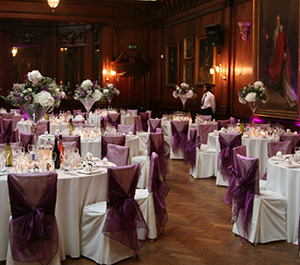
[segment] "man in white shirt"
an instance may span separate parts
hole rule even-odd
[[[216,108],[215,97],[213,93],[211,91],[213,85],[209,83],[204,83],[203,86],[203,88],[205,92],[201,100],[201,115],[210,115],[214,116]]]

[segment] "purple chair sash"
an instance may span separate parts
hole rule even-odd
[[[278,141],[288,141],[292,142],[292,153],[294,153],[294,151],[295,147],[300,145],[300,135],[298,134],[281,134],[280,136],[280,140]]]
[[[58,232],[55,215],[55,210],[57,187],[57,172],[46,172],[48,173],[28,174],[16,174],[10,173],[8,176],[8,184],[12,218],[10,222],[10,241],[12,256],[14,260],[21,262],[34,262],[38,261],[42,264],[48,264],[56,254],[58,249]],[[37,183],[37,177],[39,180]],[[45,187],[44,189],[40,187]]]
[[[233,151],[232,153],[233,148],[241,145],[241,134],[239,134],[221,133],[220,131],[219,136],[220,151],[219,154],[219,170],[221,173],[224,180],[227,180],[231,175],[231,171],[230,166],[232,166],[233,160]]]
[[[25,149],[25,152],[28,152],[27,146],[30,144],[34,144],[34,137],[33,133],[20,133],[20,140]]]
[[[292,154],[292,142],[290,141],[270,141],[272,142],[268,142],[267,147],[268,145],[268,156],[269,158],[275,156],[278,151],[281,151],[283,155],[284,154]]]
[[[146,112],[140,112],[140,115],[142,122],[143,131],[147,132],[148,130],[148,124],[149,114]]]
[[[127,133],[131,132],[134,134],[135,134],[135,126],[133,125],[123,125],[119,124],[117,130],[119,131],[117,132],[129,134]]]
[[[165,181],[164,181],[160,179],[159,161],[159,157],[154,151],[151,156],[149,173],[148,186],[148,190],[149,192],[153,192],[153,196],[156,219],[156,225],[159,232],[159,233],[163,234],[164,232],[164,228],[168,220],[167,209],[166,210],[165,198],[169,192],[169,188]]]
[[[139,164],[132,164],[134,165],[108,168],[109,183],[108,186],[109,207],[102,233],[107,236],[125,245],[133,250],[136,255],[140,250],[148,236],[149,230],[143,216],[138,204],[134,198],[137,183],[139,175]]]
[[[12,132],[12,119],[7,119],[3,118],[3,133],[4,131],[6,135],[11,136]]]
[[[149,118],[149,122],[150,132],[156,132],[156,130],[157,128],[161,128],[161,119],[155,119]]]
[[[235,171],[235,175],[237,184],[233,191],[234,195],[233,199],[234,201],[233,216],[232,214],[233,221],[237,221],[241,209],[245,210],[244,211],[243,222],[243,234],[247,239],[248,233],[248,228],[249,222],[252,216],[253,208],[253,202],[255,194],[259,194],[259,174],[258,170],[259,164],[259,159],[255,158],[245,157],[237,154],[237,167]]]
[[[80,135],[71,136],[67,135],[63,135],[62,138],[63,143],[68,142],[75,142],[77,143],[77,147],[79,151],[79,154],[81,154],[81,139]],[[71,145],[72,147],[72,144]]]
[[[190,162],[192,168],[194,168],[194,167],[196,163],[196,149],[197,133],[197,129],[193,128],[191,128],[190,131],[190,139],[187,144],[185,150],[184,156],[184,160]]]
[[[107,147],[107,157],[108,161],[112,162],[118,166],[123,166],[127,165],[128,161],[129,153],[129,147],[112,144],[108,144]]]
[[[225,120],[218,120],[217,122],[218,126],[218,130],[220,130],[223,126],[223,128],[227,128],[230,123],[231,125],[231,120],[229,119]]]
[[[208,136],[209,133],[214,131],[217,130],[218,126],[216,123],[210,123],[204,124],[206,123],[200,123],[198,129],[199,127],[199,136],[200,140],[199,142],[203,144],[207,144]]]
[[[188,126],[188,121],[171,121],[171,125],[172,137],[171,142],[173,150],[175,151],[179,148],[181,148],[184,150],[185,150],[187,142]],[[181,129],[180,130],[180,125],[183,125]]]
[[[12,130],[16,129],[17,127],[17,123],[23,118],[24,120],[24,115],[13,115],[12,118]]]
[[[101,140],[101,158],[103,159],[107,154],[107,144],[114,144],[118,145],[125,146],[125,143],[126,139],[125,135],[102,135]]]
[[[121,122],[121,113],[108,113],[107,116],[108,122],[109,124],[117,129],[118,128],[118,124],[122,123]]]
[[[141,116],[137,116],[136,118],[135,116],[135,127],[137,132],[143,131],[143,127],[142,120]]]
[[[147,141],[148,153],[150,157],[154,151],[158,156],[159,158],[160,171],[163,177],[165,178],[168,173],[168,158],[165,153],[164,150],[164,140],[163,133],[150,133],[149,136],[148,143]]]
[[[136,109],[127,109],[127,113],[133,115],[137,115],[138,114],[138,110]]]
[[[237,167],[237,160],[236,158],[237,154],[244,156],[246,156],[247,155],[246,150],[246,145],[241,145],[234,148],[233,149],[233,164],[231,167],[230,165],[231,175],[229,179],[229,183],[224,199],[225,204],[231,205],[233,198],[234,193],[233,191],[236,185],[236,180],[235,171]]]

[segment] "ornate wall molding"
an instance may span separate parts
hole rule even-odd
[[[11,43],[15,46],[20,46],[27,45],[36,46],[34,45],[40,46],[44,44],[45,35],[42,34],[42,33],[35,31],[30,31],[26,32],[22,31],[16,31],[18,32],[14,32],[11,36]]]

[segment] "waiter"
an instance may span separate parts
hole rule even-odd
[[[201,100],[201,115],[211,115],[213,118],[215,114],[216,105],[215,101],[215,97],[211,90],[213,85],[209,83],[204,83],[203,86],[204,92],[203,96]]]

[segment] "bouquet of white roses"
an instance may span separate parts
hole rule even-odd
[[[77,85],[75,92],[74,99],[78,100],[85,99],[91,99],[97,101],[99,101],[102,97],[101,88],[98,84],[97,81],[92,82],[91,80],[87,79],[88,80],[84,80],[81,85]]]
[[[184,82],[179,85],[181,86],[176,85],[176,89],[173,93],[173,97],[176,98],[178,98],[180,96],[187,96],[187,98],[191,98],[196,97],[196,94],[193,87],[192,87],[188,84]]]
[[[14,84],[12,90],[7,97],[7,98],[12,105],[15,106],[26,104],[28,105],[33,104],[39,104],[44,107],[59,107],[61,100],[65,97],[65,93],[60,86],[56,84],[55,80],[48,77],[43,77],[39,71],[33,70],[27,74],[26,78],[22,83],[18,83]]]
[[[238,92],[238,98],[240,103],[245,104],[248,102],[253,102],[261,100],[264,104],[265,103],[269,100],[267,90],[263,83],[260,81],[256,81],[254,84],[250,83],[243,88]]]
[[[107,97],[108,96],[112,96],[117,95],[117,97],[120,93],[120,91],[113,85],[115,84],[109,83],[111,84],[106,84],[104,88],[102,90],[103,95]]]

